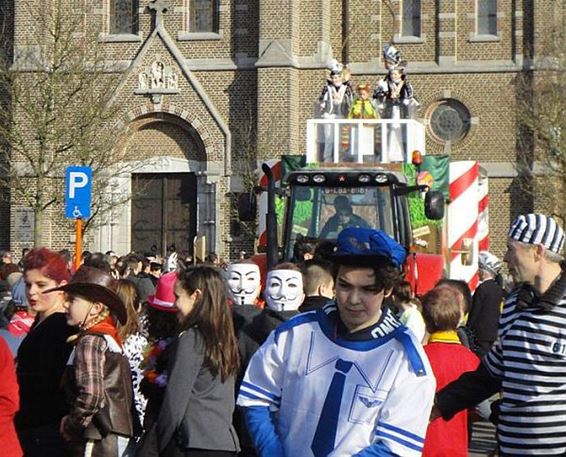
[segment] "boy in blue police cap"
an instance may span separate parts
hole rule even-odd
[[[383,231],[363,228],[348,228],[339,233],[333,260],[336,264],[336,302],[316,311],[299,315],[278,327],[251,360],[239,393],[238,404],[245,407],[249,430],[259,456],[417,456],[421,455],[436,383],[427,359],[418,341],[382,304],[400,278],[400,270],[406,255],[404,248]]]

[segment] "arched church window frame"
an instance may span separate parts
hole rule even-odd
[[[109,33],[113,35],[134,35],[138,33],[139,26],[138,21],[139,0],[109,0]]]
[[[208,40],[221,39],[223,34],[220,28],[220,17],[221,11],[220,4],[220,0],[184,0],[184,30],[178,33],[177,40]]]
[[[473,29],[470,35],[469,41],[474,42],[482,42],[499,41],[501,37],[501,33],[500,29],[499,20],[500,13],[498,12],[499,2],[496,0],[475,0],[475,5]]]
[[[139,0],[104,0],[102,12],[104,16],[101,33],[99,34],[98,41],[103,42],[141,42],[142,36],[139,26]]]

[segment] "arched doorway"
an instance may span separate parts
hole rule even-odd
[[[129,157],[157,159],[155,168],[144,167],[138,172],[133,172],[131,176],[131,200],[130,249],[137,252],[154,252],[164,255],[168,246],[175,245],[177,252],[186,252],[192,254],[194,238],[198,231],[198,178],[197,173],[205,168],[206,160],[205,148],[199,136],[193,128],[182,120],[168,114],[160,114],[138,119],[131,125],[135,130],[127,145]]]

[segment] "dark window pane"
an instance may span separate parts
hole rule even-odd
[[[480,35],[497,35],[497,0],[478,0],[478,18],[477,33]]]
[[[110,34],[133,34],[137,33],[138,0],[110,0]]]
[[[421,0],[403,0],[402,23],[402,36],[408,36],[421,37]]]
[[[190,17],[190,32],[217,32],[218,28],[217,24],[218,20],[218,13],[216,4],[216,0],[191,0]]]

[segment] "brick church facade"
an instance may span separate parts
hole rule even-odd
[[[87,249],[125,253],[133,249],[147,251],[154,244],[162,252],[168,243],[188,244],[194,235],[206,235],[208,250],[233,259],[239,250],[250,248],[250,240],[238,228],[231,193],[241,191],[247,153],[242,150],[242,134],[251,124],[258,161],[304,152],[306,120],[313,116],[313,107],[328,73],[327,66],[332,57],[349,65],[354,83],[375,84],[385,73],[381,52],[385,43],[393,43],[409,63],[407,71],[421,106],[418,116],[427,125],[427,154],[448,154],[456,160],[478,160],[490,176],[490,227],[493,250],[500,255],[504,249],[506,228],[514,214],[537,207],[515,187],[517,150],[516,79],[524,70],[537,70],[537,62],[544,57],[544,40],[558,3],[550,0],[388,0],[138,0],[62,0],[65,8],[99,25],[97,44],[120,81],[114,100],[121,108],[121,123],[125,140],[116,144],[132,159],[146,164],[112,182],[116,192],[135,192],[143,187],[145,198],[136,195],[86,234]],[[41,3],[45,9],[54,1],[4,0],[3,17],[11,36],[9,54],[17,61],[18,50],[35,39],[26,11],[28,3]],[[20,236],[17,217],[25,210],[15,197],[1,207],[0,245],[16,250],[31,244]],[[57,205],[50,209],[46,243],[56,250],[71,246],[73,226]],[[277,147],[259,147],[260,141]]]

